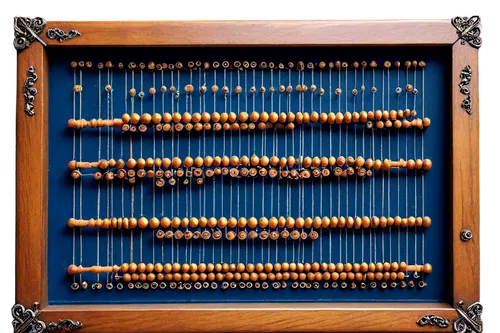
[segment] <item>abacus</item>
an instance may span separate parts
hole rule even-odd
[[[17,176],[17,203],[16,304],[13,308],[14,332],[72,330],[85,332],[260,331],[433,331],[482,332],[479,298],[478,129],[477,49],[481,46],[479,17],[435,21],[369,22],[100,22],[47,22],[41,18],[15,18],[15,46],[18,51]]]

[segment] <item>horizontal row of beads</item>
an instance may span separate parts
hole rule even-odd
[[[291,180],[296,180],[314,178],[327,178],[331,176],[342,177],[357,175],[361,177],[368,176],[372,176],[373,172],[364,168],[360,168],[356,170],[352,167],[343,168],[337,167],[332,170],[328,168],[321,169],[315,168],[311,170],[302,168],[300,170],[296,169],[278,170],[274,168],[249,168],[243,167],[239,169],[237,168],[216,167],[207,169],[197,168],[177,168],[174,173],[172,170],[155,170],[157,171],[140,169],[136,171],[132,169],[127,170],[123,169],[116,170],[116,173],[109,171],[103,173],[99,171],[92,173],[94,180],[104,179],[111,182],[115,178],[127,180],[133,185],[136,181],[136,177],[140,179],[147,178],[155,178],[155,185],[162,188],[167,183],[163,177],[167,179],[169,185],[173,186],[181,183],[187,186],[193,182],[199,185],[203,184],[206,178],[210,178],[221,175],[239,179],[257,177],[266,177]],[[84,175],[79,170],[75,170],[71,172],[72,179],[78,179]]]
[[[295,90],[298,93],[305,93],[309,90],[312,94],[317,91],[320,96],[322,96],[327,92],[323,87],[318,88],[314,83],[309,86],[305,85],[296,85],[295,88],[290,85],[286,86],[282,85],[278,86],[278,92],[290,94]],[[258,90],[254,85],[248,89],[249,93],[254,94],[258,92],[262,94],[266,93],[267,91],[272,94],[276,93],[276,88],[271,85],[268,89],[264,86],[261,86]],[[176,96],[180,96],[180,91],[173,85],[168,88],[163,84],[160,88],[160,92],[164,93],[168,92]],[[134,87],[129,90],[129,95],[133,97],[145,98],[144,90],[137,93],[137,91]],[[418,90],[408,83],[405,87],[405,91],[409,93],[418,94]],[[184,91],[188,94],[192,94],[195,90],[193,84],[188,84],[184,86]],[[74,92],[83,92],[83,86],[79,84],[75,84],[73,87]],[[245,92],[242,87],[238,85],[233,90],[237,95]],[[207,93],[208,89],[206,85],[202,85],[198,89],[201,94]],[[211,86],[211,93],[216,94],[219,90],[219,86],[215,84]],[[221,91],[225,96],[230,92],[230,88],[227,86],[223,86]],[[155,95],[158,90],[154,87],[150,87],[148,91],[150,95]],[[104,90],[109,93],[114,89],[109,84],[105,86]],[[341,88],[336,88],[334,91],[337,96],[340,96],[343,92]],[[359,93],[358,89],[354,88],[350,91],[354,97]],[[395,91],[398,95],[404,90],[400,87],[396,87]],[[367,89],[363,84],[359,89],[363,92]],[[370,92],[376,93],[378,88],[372,87]]]
[[[246,218],[242,217],[238,218],[232,217],[228,218],[222,217],[218,219],[214,217],[186,218],[175,217],[171,219],[167,217],[159,219],[154,217],[149,220],[145,217],[117,218],[80,219],[70,218],[68,221],[68,227],[93,227],[109,229],[122,229],[149,228],[153,229],[162,228],[166,229],[171,228],[175,229],[182,228],[226,228],[243,228],[247,227],[252,229],[261,228],[308,228],[356,228],[399,227],[413,227],[415,226],[429,228],[432,222],[429,216],[401,218],[400,216],[392,217],[363,216],[333,217],[296,217],[298,218],[280,216],[268,218],[264,217],[258,219],[254,217]]]
[[[308,62],[306,65],[302,60],[296,63],[292,62],[285,63],[263,62],[258,63],[255,61],[236,61],[232,62],[226,61],[219,62],[219,61],[210,62],[194,61],[188,61],[185,66],[182,62],[170,63],[171,64],[150,62],[147,64],[142,62],[138,64],[134,62],[130,62],[126,64],[119,62],[115,65],[120,69],[138,69],[142,70],[146,69],[151,70],[179,70],[184,68],[189,69],[208,69],[212,68],[216,69],[220,67],[226,69],[230,68],[243,69],[267,69],[265,68],[274,69],[295,69],[299,70],[319,68],[320,69],[347,68],[351,67],[356,69],[369,67],[377,69],[378,65],[375,61],[368,62],[364,61],[351,63],[338,61],[328,63],[323,61],[317,62]],[[426,61],[404,61],[404,63],[397,61],[391,62],[386,60],[383,64],[383,68],[399,68],[403,66],[407,68],[414,67],[426,68]],[[72,61],[70,64],[71,68],[93,68],[92,61]],[[116,67],[110,60],[104,63],[100,62],[97,65],[97,69],[110,68]]]
[[[215,290],[220,287],[222,290],[233,289],[268,289],[271,285],[273,290],[285,289],[290,286],[293,289],[313,289],[318,290],[321,286],[324,289],[332,288],[333,289],[339,288],[344,289],[348,288],[352,290],[359,288],[364,289],[368,286],[373,289],[379,286],[383,289],[390,287],[393,289],[399,287],[404,288],[408,287],[413,288],[417,284],[412,280],[406,282],[406,279],[398,282],[393,281],[389,284],[385,281],[378,284],[374,280],[368,284],[364,282],[352,282],[348,283],[343,280],[340,284],[335,281],[331,282],[325,281],[320,285],[319,281],[294,281],[289,284],[283,280],[270,283],[265,281],[261,282],[242,281],[238,282],[232,281],[215,282],[215,281],[210,282],[204,281],[203,283],[199,281],[195,282],[180,282],[170,281],[168,284],[164,281],[159,282],[154,281],[150,283],[145,281],[139,282],[140,281],[126,283],[127,288],[131,290],[135,289],[144,290],[155,290],[159,289],[162,290],[167,288],[171,289],[188,291],[193,289],[195,290],[208,289]],[[88,289],[88,285],[84,280],[80,285],[76,282],[70,286],[73,291]],[[95,283],[91,285],[93,290],[100,290],[104,288],[101,283]],[[116,288],[119,291],[124,289],[124,284],[120,282],[116,284]],[[106,284],[106,290],[112,290],[115,286],[112,282]],[[424,288],[427,284],[421,279],[418,283],[419,288]]]
[[[431,123],[430,118],[416,118],[416,111],[405,110],[377,111],[348,112],[343,113],[339,112],[320,113],[313,111],[309,116],[309,112],[268,113],[264,111],[260,113],[255,111],[250,113],[244,112],[237,114],[233,112],[213,113],[187,113],[181,114],[177,112],[173,114],[167,113],[162,114],[156,113],[152,115],[148,113],[141,114],[135,113],[130,114],[126,113],[121,118],[109,119],[94,118],[88,121],[84,119],[68,119],[68,128],[81,129],[87,127],[95,128],[106,127],[123,127],[133,125],[154,125],[157,130],[166,131],[179,128],[176,125],[183,123],[187,130],[207,129],[207,124],[213,124],[214,130],[218,127],[225,130],[234,129],[234,124],[238,124],[238,129],[246,129],[245,125],[250,129],[250,124],[258,124],[257,128],[263,129],[261,123],[265,126],[276,124],[288,125],[293,124],[321,123],[330,125],[335,124],[366,123],[376,121],[384,124],[389,123],[398,128],[408,128],[412,127],[423,128],[429,127]],[[407,120],[411,117],[415,118],[411,121]],[[165,125],[170,125],[166,130]],[[176,124],[172,127],[171,123]]]
[[[388,159],[383,160],[370,158],[366,159],[360,156],[355,158],[351,156],[346,157],[342,156],[303,157],[297,158],[293,156],[285,157],[269,156],[262,156],[252,155],[250,158],[245,155],[240,157],[236,156],[224,156],[186,157],[182,159],[178,157],[171,158],[141,158],[137,159],[131,158],[126,161],[121,159],[117,160],[113,159],[102,159],[96,162],[80,162],[73,160],[68,163],[69,170],[92,168],[98,168],[103,170],[115,167],[119,169],[125,168],[132,169],[156,168],[175,169],[182,167],[190,168],[193,167],[229,167],[250,166],[263,168],[272,166],[282,168],[291,168],[297,166],[304,168],[318,168],[351,166],[357,169],[363,167],[370,169],[381,170],[379,169],[389,170],[392,168],[401,168],[430,170],[433,162],[429,159],[410,159],[406,161],[402,159],[395,161]]]
[[[120,266],[116,265],[112,266],[94,266],[88,267],[78,266],[73,264],[68,267],[68,274],[72,275],[83,273],[91,273],[95,274],[104,273],[195,273],[221,273],[263,273],[261,272],[269,273],[290,272],[308,273],[310,272],[339,273],[396,272],[422,272],[428,274],[432,273],[432,266],[427,263],[423,265],[409,265],[404,262],[399,262],[344,263],[320,263],[316,262],[310,263],[290,263],[286,262],[280,263],[269,263],[246,264],[242,263],[235,264],[221,263],[202,263],[198,264],[194,263],[186,263],[182,264],[178,263],[155,264],[149,263],[124,263]]]

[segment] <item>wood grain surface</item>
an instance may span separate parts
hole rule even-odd
[[[51,40],[43,36],[49,46],[64,47],[81,46],[211,46],[286,46],[367,45],[451,45],[458,37],[449,20],[395,21],[390,21],[178,21],[94,22],[47,22],[47,28],[60,28],[67,32],[72,29],[78,30],[82,35],[62,43],[57,40]]]
[[[455,302],[464,301],[468,305],[479,300],[480,277],[479,236],[479,107],[478,84],[478,50],[468,45],[458,42],[453,45],[452,54],[452,155],[453,162],[452,175],[452,181],[453,243],[453,294]],[[468,65],[472,67],[472,79],[468,87],[471,91],[472,107],[472,115],[468,114],[461,106],[465,96],[460,91],[459,87],[461,70]],[[463,242],[460,237],[462,229],[470,229],[474,235],[471,241]]]
[[[46,281],[47,269],[47,230],[48,204],[47,200],[48,186],[48,93],[47,56],[46,51],[40,43],[36,42],[18,55],[17,72],[17,107],[16,130],[17,136],[16,159],[16,278],[16,302],[28,307],[34,302],[39,302],[43,307],[47,302],[47,285]],[[25,102],[23,93],[24,83],[27,77],[27,71],[30,66],[34,66],[38,79],[35,85],[38,92],[35,98],[35,116],[28,116],[24,111]]]

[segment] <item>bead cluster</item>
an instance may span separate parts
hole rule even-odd
[[[206,177],[210,178],[219,175],[227,175],[238,178],[247,177],[265,177],[296,180],[330,176],[345,177],[354,175],[363,176],[372,176],[373,171],[383,170],[388,171],[394,168],[403,168],[428,171],[433,167],[430,159],[402,160],[396,161],[375,159],[369,158],[345,156],[304,157],[298,158],[293,157],[261,156],[254,155],[250,157],[240,156],[209,156],[185,157],[183,161],[180,157],[168,158],[144,158],[124,160],[105,159],[95,162],[78,162],[73,160],[68,163],[68,168],[72,171],[71,175],[75,180],[82,176],[80,169],[95,168],[102,169],[93,174],[94,179],[98,180],[102,179],[113,180],[114,178],[127,179],[133,184],[137,178],[155,178],[155,182],[158,187],[164,186],[167,180],[170,185],[176,185],[179,179],[183,178],[183,183],[189,184],[191,177],[198,184],[203,184]],[[116,168],[115,172],[108,168]]]
[[[90,219],[86,220],[71,218],[67,221],[70,228],[81,227],[112,229],[128,229],[143,228],[158,229],[156,237],[160,239],[165,238],[188,239],[218,240],[224,237],[228,240],[238,239],[243,240],[248,238],[265,240],[269,238],[273,240],[282,239],[316,239],[319,235],[315,229],[328,228],[339,228],[358,229],[396,227],[430,227],[432,222],[429,216],[403,218],[399,216],[394,217],[376,216],[370,217],[366,216],[330,217],[285,217],[281,216],[268,218],[262,217],[258,219],[254,217],[246,218],[225,217],[215,218],[197,217],[185,218],[175,217],[171,219],[167,217],[159,219],[154,217],[149,220],[145,217],[118,218]],[[256,229],[247,232],[245,228]],[[306,233],[304,229],[313,229]],[[210,228],[202,230],[197,228]],[[170,229],[165,231],[161,229]]]
[[[155,284],[154,290],[163,282],[170,283],[170,288],[175,289],[180,282],[183,286],[193,283],[221,283],[223,289],[230,287],[229,283],[245,283],[239,288],[250,288],[254,286],[258,288],[265,283],[271,283],[274,289],[288,287],[287,281],[292,282],[291,288],[311,288],[306,284],[324,282],[324,288],[332,287],[337,288],[340,281],[342,288],[347,288],[347,282],[358,283],[362,289],[366,287],[366,282],[370,283],[370,288],[376,288],[376,281],[382,281],[380,286],[385,289],[389,281],[392,288],[398,287],[396,281],[400,281],[400,287],[406,287],[401,282],[409,277],[408,272],[414,272],[415,277],[418,277],[418,273],[430,274],[433,270],[431,264],[417,265],[408,265],[404,262],[350,263],[285,263],[246,264],[210,263],[191,264],[169,263],[163,264],[125,263],[120,266],[99,266],[85,267],[73,265],[68,266],[68,274],[73,275],[87,272],[95,274],[104,273],[115,273],[115,279],[129,285],[129,289],[145,287],[142,283]],[[420,282],[419,287],[424,287],[426,283]],[[218,284],[210,286],[217,290]],[[356,288],[356,284],[351,284],[352,289]],[[319,284],[313,288],[319,288]],[[162,289],[166,289],[166,285]]]
[[[263,62],[258,63],[255,61],[236,61],[232,62],[226,61],[219,62],[219,61],[210,62],[194,61],[188,61],[185,66],[183,62],[169,63],[171,64],[150,62],[147,64],[143,62],[139,63],[131,62],[127,64],[119,62],[115,65],[119,69],[142,70],[178,70],[219,69],[217,68],[242,70],[249,69],[294,69],[298,70],[313,69],[317,68],[322,69],[343,69],[351,67],[355,69],[362,68],[377,68],[378,64],[374,61],[368,62],[364,61],[351,63],[338,61],[328,63],[323,61],[317,62],[309,62],[306,64],[302,61],[285,63]],[[405,61],[403,65],[400,61],[390,62],[386,60],[383,64],[383,68],[399,68],[403,66],[407,68],[426,68],[426,61],[414,61]],[[93,64],[89,61],[72,61],[70,64],[71,68],[92,68]],[[104,63],[100,62],[97,65],[97,69],[110,68],[116,67],[110,60]]]
[[[286,113],[266,112],[241,112],[237,114],[233,112],[193,113],[186,112],[182,115],[177,112],[172,114],[168,113],[161,114],[157,113],[152,114],[144,113],[140,115],[136,113],[124,113],[121,119],[92,119],[88,121],[84,119],[68,119],[68,127],[75,129],[109,127],[119,127],[125,132],[146,132],[151,125],[156,131],[168,132],[173,131],[193,130],[199,132],[205,130],[212,130],[216,131],[223,130],[264,130],[273,128],[293,130],[296,125],[315,123],[331,125],[335,124],[339,125],[352,123],[356,124],[360,123],[364,124],[369,128],[375,127],[379,129],[393,127],[397,129],[417,128],[422,129],[430,127],[431,121],[428,117],[423,119],[417,118],[415,110],[407,109],[403,110],[384,110],[336,113],[316,112],[290,112]]]

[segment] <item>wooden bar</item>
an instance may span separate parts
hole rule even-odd
[[[39,302],[42,306],[47,304],[47,284],[46,280],[47,252],[47,228],[48,204],[47,200],[48,188],[48,97],[47,52],[40,43],[36,42],[18,55],[17,72],[17,112],[16,123],[17,139],[16,162],[16,281],[16,302],[29,307],[35,302]],[[30,65],[34,67],[38,79],[34,86],[38,92],[34,100],[35,116],[28,116],[24,110],[25,101],[23,91],[28,69]]]
[[[452,53],[452,141],[453,171],[452,182],[453,242],[453,295],[455,303],[463,300],[468,305],[479,300],[480,273],[479,240],[479,111],[478,84],[478,50],[467,44],[463,45],[459,42],[453,45]],[[468,65],[472,66],[472,78],[468,87],[471,91],[472,107],[472,115],[468,114],[461,106],[465,96],[460,91],[459,87],[461,70]],[[473,238],[467,242],[461,241],[461,232],[464,228],[473,232]]]
[[[287,304],[218,304],[136,305],[90,305],[50,306],[43,311],[42,318],[46,321],[56,321],[61,318],[72,318],[85,323],[80,332],[121,332],[125,333],[140,332],[336,332],[452,332],[452,326],[445,328],[428,325],[421,327],[416,322],[422,316],[431,314],[443,317],[451,322],[456,318],[456,311],[448,305],[439,303],[404,304],[400,303],[340,303],[336,304],[300,303],[291,303]]]
[[[81,46],[90,47],[101,46],[105,47],[136,46],[144,47],[161,46],[319,46],[334,45],[338,46],[417,45],[452,45],[458,37],[449,20],[406,21],[204,21],[98,22],[62,22],[56,21],[47,23],[47,28],[60,28],[67,32],[72,29],[78,30],[81,35],[63,43],[43,36],[49,47],[72,47]]]

